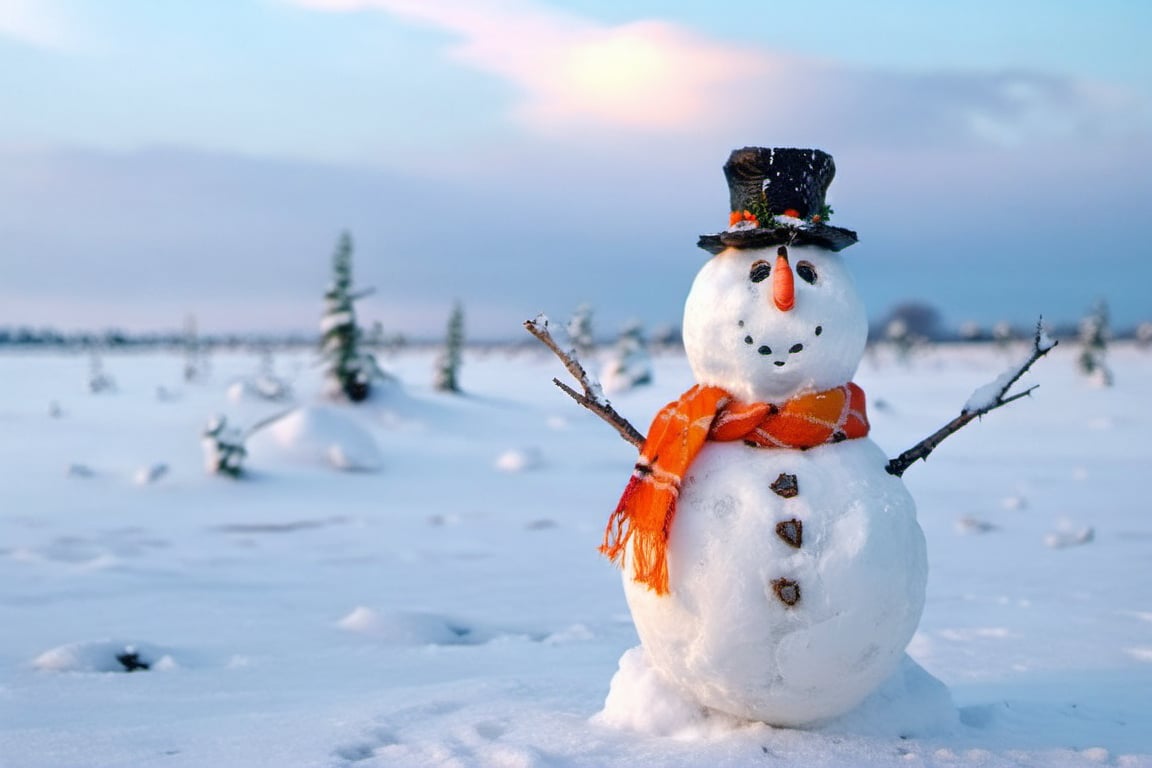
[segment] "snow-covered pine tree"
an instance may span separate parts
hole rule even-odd
[[[206,470],[211,474],[223,474],[233,478],[239,478],[243,472],[242,464],[247,454],[244,442],[244,435],[239,430],[228,427],[224,417],[218,415],[211,418],[201,435],[202,446],[204,453]]]
[[[454,305],[448,323],[445,344],[437,360],[436,376],[434,383],[437,390],[448,392],[457,393],[461,391],[459,385],[459,372],[464,342],[464,318],[462,305],[457,301]]]
[[[360,350],[361,332],[356,321],[354,301],[368,292],[353,293],[352,262],[353,245],[350,233],[344,232],[340,237],[332,259],[332,281],[325,295],[325,312],[321,322],[321,352],[324,362],[329,394],[336,397],[342,396],[353,402],[361,402],[369,397],[373,380],[381,376],[374,357]]]
[[[1135,328],[1135,338],[1137,346],[1141,348],[1147,348],[1152,346],[1152,321],[1143,321]]]
[[[566,328],[568,336],[578,359],[588,360],[595,347],[592,324],[592,318],[593,312],[591,306],[587,304],[581,304],[570,319]]]
[[[890,343],[897,359],[904,363],[908,363],[914,352],[940,337],[940,315],[934,306],[918,301],[910,301],[898,304],[892,308],[882,326],[884,339]]]
[[[885,340],[890,343],[898,360],[907,364],[916,345],[916,340],[904,319],[899,317],[894,317],[885,324],[883,333]]]
[[[636,387],[651,383],[652,377],[651,362],[641,323],[634,321],[625,325],[609,356],[607,363],[601,375],[601,380],[606,392],[625,392]]]
[[[185,317],[183,340],[184,364],[183,374],[185,382],[192,382],[198,380],[201,376],[201,351],[197,328],[196,315],[190,314]]]
[[[267,344],[260,351],[260,361],[257,374],[250,382],[250,389],[251,393],[264,400],[275,402],[287,401],[292,399],[292,387],[287,381],[276,374],[274,354],[272,346]]]
[[[1079,322],[1079,339],[1081,347],[1077,360],[1080,370],[1101,386],[1111,386],[1113,382],[1113,375],[1106,360],[1108,341],[1111,335],[1110,330],[1108,303],[1101,299],[1094,306],[1088,315]]]
[[[90,358],[88,385],[89,391],[93,394],[115,391],[116,387],[114,379],[104,371],[101,355],[97,351],[93,351]]]
[[[997,348],[1002,351],[1007,351],[1019,339],[1015,329],[1008,321],[999,321],[992,326],[992,338]]]

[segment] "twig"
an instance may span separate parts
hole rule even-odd
[[[1009,389],[1039,359],[1047,354],[1059,342],[1049,339],[1042,331],[1041,320],[1037,325],[1032,351],[1028,359],[1013,369],[1008,370],[994,381],[977,390],[965,405],[960,414],[934,433],[887,463],[886,469],[890,474],[899,477],[918,460],[925,460],[941,442],[973,420],[982,416],[997,408],[1029,395],[1038,385],[1033,386],[1011,396],[1006,396]]]
[[[525,329],[550,349],[563,363],[565,367],[582,388],[583,394],[555,378],[552,382],[579,404],[595,414],[614,428],[622,438],[637,448],[642,447],[645,437],[638,431],[603,398],[598,386],[591,382],[587,373],[575,355],[575,351],[563,351],[549,332],[547,319],[542,316],[536,318],[524,322]]]
[[[258,431],[295,412],[296,408],[291,408],[274,414],[259,421],[251,426],[242,433],[242,441],[248,439]]]

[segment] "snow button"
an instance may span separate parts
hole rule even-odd
[[[800,586],[796,581],[785,578],[779,578],[772,582],[773,590],[778,598],[788,606],[793,606],[800,601]]]
[[[802,546],[802,521],[795,519],[791,519],[777,524],[776,528],[776,532],[779,537],[791,546],[798,549]]]
[[[798,483],[796,475],[793,474],[781,473],[775,481],[770,486],[771,490],[783,498],[791,498],[798,495]]]

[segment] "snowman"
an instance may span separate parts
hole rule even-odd
[[[923,609],[927,569],[924,537],[916,519],[914,503],[900,478],[886,472],[887,457],[869,438],[864,392],[851,381],[863,354],[867,332],[865,309],[839,252],[857,241],[855,232],[829,225],[825,194],[835,172],[832,157],[820,150],[746,148],[734,151],[724,167],[733,211],[728,231],[701,237],[699,245],[714,254],[697,275],[685,304],[683,339],[696,385],[656,416],[628,485],[609,523],[602,551],[623,567],[626,597],[648,665],[673,694],[688,702],[742,718],[786,727],[818,724],[850,711],[898,671]]]

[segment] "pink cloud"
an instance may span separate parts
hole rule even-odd
[[[536,133],[582,136],[589,131],[609,130],[617,142],[629,134],[650,140],[660,136],[704,138],[724,143],[745,136],[768,137],[775,143],[919,147],[964,146],[1017,147],[1035,142],[1060,143],[1134,136],[1148,129],[1150,109],[1144,98],[1121,87],[1035,72],[966,72],[908,73],[859,69],[834,60],[817,60],[709,38],[680,25],[654,19],[611,25],[547,7],[531,0],[284,0],[311,9],[334,12],[377,10],[410,22],[441,29],[460,39],[449,52],[459,62],[513,84],[519,96],[512,113]]]
[[[552,132],[599,126],[680,132],[697,130],[733,116],[742,88],[769,79],[782,63],[765,52],[710,40],[681,26],[661,21],[638,21],[620,25],[607,25],[526,2],[439,0],[291,0],[298,5],[326,11],[381,10],[401,18],[443,29],[461,38],[451,55],[472,68],[498,76],[517,87],[521,99],[514,112],[531,127]]]

